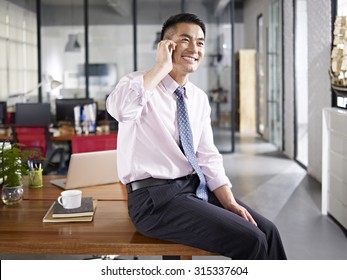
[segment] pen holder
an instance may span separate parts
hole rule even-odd
[[[29,188],[41,188],[43,185],[42,169],[37,169],[39,170],[33,170],[29,171]]]

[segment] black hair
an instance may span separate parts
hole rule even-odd
[[[205,36],[206,29],[205,26],[204,22],[195,15],[194,14],[186,13],[179,13],[181,14],[174,15],[168,18],[165,22],[162,27],[161,34],[161,40],[163,40],[165,33],[169,28],[174,27],[175,27],[176,24],[181,23],[190,23],[198,25],[202,30]]]

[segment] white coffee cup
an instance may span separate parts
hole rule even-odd
[[[81,206],[82,195],[82,191],[78,190],[69,190],[61,192],[61,196],[59,196],[57,200],[59,204],[60,204],[66,209],[72,209],[77,208]]]

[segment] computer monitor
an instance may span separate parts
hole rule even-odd
[[[50,104],[48,103],[17,103],[16,105],[15,122],[16,125],[35,126],[49,126],[51,123],[51,115]]]
[[[6,123],[7,113],[7,102],[5,101],[0,101],[0,124],[4,124]]]
[[[56,99],[55,103],[56,109],[55,119],[56,123],[60,122],[61,121],[68,121],[72,123],[74,123],[74,107],[77,106],[81,106],[95,103],[93,99],[91,98],[64,98],[62,99]]]

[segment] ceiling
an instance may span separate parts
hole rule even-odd
[[[60,1],[52,0],[41,0],[41,3],[45,5],[50,5],[63,6],[70,5],[75,4],[73,5],[83,4],[84,0],[58,0]],[[107,4],[121,5],[125,3],[131,3],[131,1],[127,0],[88,0],[89,5],[97,5],[101,6]],[[156,4],[160,3],[161,4],[176,3],[180,0],[137,0],[142,2],[143,3],[151,3]],[[229,3],[231,1],[229,0],[189,0],[189,3],[193,2],[214,3],[225,2],[225,1]],[[236,2],[244,2],[244,0],[233,0]]]
[[[91,6],[96,6],[105,7],[110,6],[120,15],[126,11],[127,15],[131,11],[132,1],[128,0],[88,0],[88,4]],[[226,6],[230,3],[230,0],[189,0],[189,4],[193,3],[202,3],[209,7],[213,7],[214,11],[214,14],[217,14],[224,10]],[[82,6],[85,0],[58,0],[60,1],[52,0],[41,0],[41,4],[48,6]],[[163,6],[171,4],[176,4],[180,2],[180,0],[138,0],[137,4],[146,5],[147,2],[149,5],[153,5],[153,7]],[[245,1],[244,0],[233,0],[237,3],[241,3]]]

